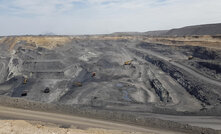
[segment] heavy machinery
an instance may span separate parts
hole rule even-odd
[[[188,56],[188,60],[192,60],[193,58],[193,56]]]
[[[129,60],[129,61],[124,62],[124,65],[131,65],[133,60]]]
[[[29,79],[25,78],[24,79],[23,84],[27,84],[27,80]]]
[[[80,82],[74,82],[74,84],[73,85],[78,87],[82,87],[82,83]]]
[[[50,90],[47,86],[44,90],[44,93],[49,93],[50,91]]]
[[[91,77],[95,77],[96,76],[96,72],[92,72],[92,73]]]
[[[24,90],[21,95],[22,96],[27,96],[28,91],[26,90]]]

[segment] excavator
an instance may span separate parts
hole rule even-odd
[[[43,92],[45,93],[49,93],[50,91],[49,87],[46,87]]]
[[[131,65],[133,60],[129,60],[129,61],[124,62],[124,65]]]

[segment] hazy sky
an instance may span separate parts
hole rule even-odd
[[[167,29],[191,25],[211,23],[221,23],[221,0],[0,0],[0,35],[9,35],[32,34],[42,34],[50,32],[57,34],[96,34],[117,32],[124,31],[140,31],[138,32],[154,30]]]

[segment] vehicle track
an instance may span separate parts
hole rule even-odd
[[[158,53],[151,51],[144,49],[146,50],[136,48],[134,47],[132,48],[130,47],[131,50],[135,50],[139,52],[141,52],[145,54],[149,54],[159,58],[166,61],[171,63],[173,65],[184,70],[190,74],[204,81],[217,86],[221,87],[221,82],[211,79],[203,75],[198,73],[191,69],[176,62],[172,61],[171,60],[173,59],[166,57],[162,56]]]
[[[136,126],[129,125],[120,123],[116,123],[107,121],[100,120],[87,118],[74,116],[59,114],[54,113],[50,113],[35,111],[26,110],[14,108],[12,108],[0,106],[0,117],[8,118],[13,119],[32,120],[54,123],[59,124],[65,124],[83,127],[90,128],[100,128],[116,130],[121,130],[129,133],[134,132],[150,133],[163,134],[184,134],[184,133],[172,131],[156,129],[151,128],[147,128]]]

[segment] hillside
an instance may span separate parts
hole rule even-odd
[[[144,35],[153,36],[185,36],[202,35],[217,35],[221,34],[221,23],[217,23],[219,24],[207,24],[203,25],[189,26],[181,28],[173,29],[166,31],[168,30],[164,31],[153,31],[144,33]]]

